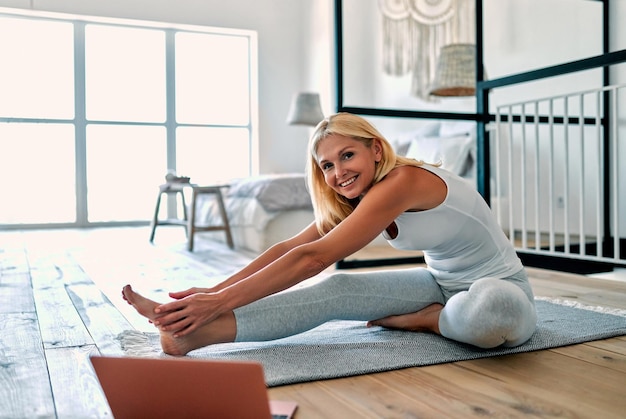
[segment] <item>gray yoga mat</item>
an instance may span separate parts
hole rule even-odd
[[[449,340],[434,334],[397,331],[376,327],[367,329],[364,322],[346,321],[335,321],[327,323],[307,332],[287,338],[266,342],[235,343],[214,345],[190,352],[187,356],[196,358],[257,361],[263,365],[268,386],[274,386],[387,371],[401,368],[423,366],[540,350],[607,338],[626,334],[626,312],[622,310],[607,310],[596,307],[582,307],[574,303],[549,301],[537,298],[538,323],[536,332],[526,344],[513,348],[499,348],[486,350]],[[146,333],[135,331],[124,331],[118,338],[124,353],[129,356],[146,356],[153,357],[166,356],[160,349],[158,333]]]

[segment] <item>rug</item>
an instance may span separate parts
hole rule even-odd
[[[583,306],[574,302],[537,298],[538,325],[535,333],[527,343],[514,348],[482,349],[452,341],[434,334],[396,331],[378,327],[366,328],[364,322],[348,321],[335,321],[327,323],[307,332],[287,338],[266,342],[236,343],[214,345],[189,352],[188,357],[227,360],[249,360],[259,362],[263,365],[268,387],[379,372],[411,367],[423,366],[535,351],[625,335],[626,331],[626,311]],[[126,355],[152,357],[168,356],[161,351],[158,334],[130,330],[119,334],[118,339],[121,347]]]

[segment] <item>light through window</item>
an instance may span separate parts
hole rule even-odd
[[[166,116],[165,31],[155,30],[88,24],[85,28],[86,115],[88,120],[139,121],[146,122],[165,122]]]
[[[12,204],[0,206],[0,226],[82,226],[105,223],[147,222],[151,217],[158,188],[168,170],[191,176],[192,182],[206,184],[249,176],[251,172],[256,128],[252,116],[256,103],[256,32],[250,31],[159,24],[152,22],[87,18],[76,19],[72,16],[19,11],[19,16],[3,11],[0,15],[0,39],[12,40],[3,44],[0,82],[0,177]]]

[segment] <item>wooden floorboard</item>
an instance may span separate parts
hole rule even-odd
[[[184,252],[185,240],[181,229],[169,236],[166,228],[161,229],[154,246],[148,245],[149,229],[112,229],[0,233],[0,418],[90,418],[111,417],[111,413],[89,363],[89,355],[123,355],[116,337],[122,330],[137,328],[137,320],[121,300],[110,301],[118,296],[104,291],[91,278],[92,269],[107,269],[105,279],[116,280],[116,259],[103,259],[83,270],[79,256],[84,249],[90,249],[92,255],[119,255],[125,262],[137,260],[138,269],[149,270],[144,276],[156,275],[171,258],[186,258],[189,262],[184,272],[169,272],[153,281],[153,292],[163,295],[179,276],[202,281],[209,276],[223,274],[230,263],[235,270],[244,264],[250,255],[232,253],[226,248],[203,254]],[[269,388],[270,398],[296,400],[300,406],[295,419],[314,418],[544,417],[550,418],[624,418],[626,410],[626,336],[547,350],[328,380]],[[626,282],[594,278],[533,268],[528,268],[535,295],[571,300],[588,305],[626,310]],[[159,263],[150,264],[151,257],[159,257]],[[120,248],[111,254],[111,247]],[[200,241],[195,248],[203,249]]]
[[[39,321],[43,343],[45,348],[59,348],[89,345],[93,345],[94,343],[78,312],[64,287],[56,287],[48,281],[39,281],[33,278],[34,299]]]
[[[87,345],[85,346],[55,348],[46,350],[46,355],[50,376],[50,380],[55,402],[57,416],[63,418],[104,418],[113,416],[97,379],[93,373],[89,359],[90,355],[101,355],[95,345]]]
[[[0,272],[0,313],[12,313],[35,312],[34,306],[33,291],[31,286],[30,275],[27,273],[11,273],[6,274]]]
[[[55,409],[41,337],[35,312],[30,311],[21,313],[4,313],[0,317],[0,416],[7,418],[55,417]]]
[[[538,413],[542,416],[575,417],[579,415],[583,417],[602,417],[601,413],[618,415],[624,413],[623,386],[625,377],[624,373],[578,359],[567,357],[552,351],[540,351],[502,359],[496,358],[489,358],[469,363],[464,363],[464,367],[477,375],[490,377],[496,385],[489,392],[499,389],[517,397],[514,407],[521,411]],[[581,390],[581,382],[587,388],[592,387],[593,391]],[[582,397],[571,397],[578,394]]]
[[[115,356],[124,355],[117,339],[118,335],[123,331],[133,329],[132,325],[126,319],[111,303],[107,297],[93,284],[81,284],[67,287],[70,297],[100,352],[105,355]]]

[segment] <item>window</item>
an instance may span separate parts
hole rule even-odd
[[[240,37],[178,32],[175,39],[176,61],[176,121],[180,124],[176,132],[177,164],[180,172],[200,183],[224,182],[250,172],[251,150],[246,129],[237,129],[219,125],[227,125],[244,127],[250,124],[250,98],[249,39]]]
[[[163,30],[121,27],[116,26],[88,24],[85,28],[85,82],[86,116],[88,121],[130,121],[164,123],[166,119],[166,55],[165,34]]]
[[[0,15],[0,39],[11,41],[2,43],[2,64],[0,68],[0,117],[27,118],[69,119],[74,118],[74,67],[73,44],[73,27],[71,23],[59,21],[39,20],[10,17]]]
[[[171,25],[135,21],[70,17],[58,14],[8,13],[6,8],[0,14],[0,39],[11,39],[3,47],[0,73],[0,174],[8,205],[0,206],[0,226],[56,225],[68,226],[146,221],[151,217],[159,185],[169,169],[190,177],[194,183],[208,184],[251,175],[256,163],[252,161],[256,138],[255,114],[256,100],[256,32]]]

